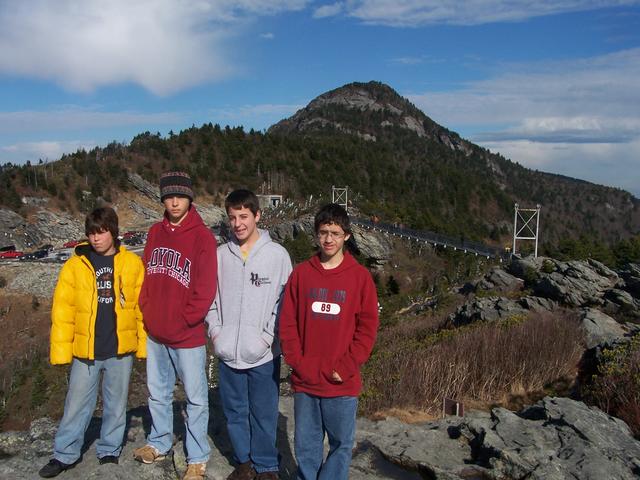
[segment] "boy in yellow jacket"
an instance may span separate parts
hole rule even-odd
[[[103,372],[102,387],[103,412],[100,437],[96,445],[96,451],[100,464],[118,463],[124,437],[128,388],[134,354],[141,359],[146,356],[146,336],[138,303],[138,298],[144,275],[144,268],[140,258],[118,243],[118,218],[114,210],[108,207],[96,209],[85,218],[85,232],[89,241],[76,246],[74,255],[62,267],[53,298],[50,359],[51,364],[71,364],[69,387],[65,403],[64,414],[55,437],[53,458],[38,472],[42,478],[52,478],[76,465],[80,459],[85,433],[95,408],[101,371]]]

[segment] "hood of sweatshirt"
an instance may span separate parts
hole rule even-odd
[[[321,274],[325,276],[339,275],[346,271],[359,265],[355,259],[349,252],[345,250],[344,255],[343,261],[336,267],[332,269],[324,269],[320,261],[320,256],[321,255],[317,254],[310,258],[310,262],[311,266]]]
[[[272,240],[268,231],[262,229],[258,229],[260,236],[256,242],[251,249],[247,258],[247,260],[256,255],[259,250],[266,245],[272,242]],[[230,240],[227,245],[230,251],[244,262],[240,248],[239,242],[235,236],[236,235],[232,235]]]
[[[89,254],[92,252],[92,248],[89,242],[82,242],[74,248],[74,252],[76,256],[83,256],[89,258]],[[116,250],[115,255],[127,249],[123,246],[125,245],[120,245],[120,241],[118,239],[115,245]]]
[[[166,210],[162,221],[162,227],[167,233],[180,235],[200,226],[205,226],[202,219],[193,205],[189,209],[186,216],[179,225],[172,225],[169,219]]]

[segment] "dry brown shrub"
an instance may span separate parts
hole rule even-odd
[[[607,413],[619,417],[628,424],[636,438],[640,438],[640,334],[636,334],[629,342],[610,349],[606,349],[603,353],[601,362],[589,383],[583,386],[583,392],[587,401],[594,404]]]
[[[505,322],[473,325],[453,330],[444,330],[418,337],[412,335],[402,336],[403,329],[397,328],[388,333],[381,332],[381,342],[365,370],[365,388],[361,402],[362,411],[368,414],[392,408],[418,408],[434,414],[439,413],[444,396],[477,405],[499,404],[514,395],[522,398],[531,392],[539,392],[559,379],[574,378],[582,352],[582,337],[577,326],[577,318],[568,312],[559,311],[548,315],[534,314],[527,318],[514,318]],[[405,334],[414,330],[405,326]]]

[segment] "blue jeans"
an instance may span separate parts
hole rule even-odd
[[[147,444],[152,446],[162,453],[171,451],[173,438],[173,393],[177,376],[182,381],[187,399],[186,418],[186,437],[184,441],[188,463],[205,463],[209,460],[210,449],[208,438],[208,387],[205,369],[206,354],[205,346],[190,348],[172,348],[157,342],[148,335],[147,340],[147,384],[150,394],[148,404],[152,419],[151,431],[147,439]]]
[[[357,397],[344,396],[340,397],[319,397],[303,393],[295,393],[294,398],[295,432],[295,452],[298,465],[297,480],[344,480],[348,479],[355,433],[355,425],[357,406]],[[327,434],[330,448],[326,459],[323,465],[323,445],[325,432]]]
[[[92,361],[74,358],[72,362],[68,390],[65,402],[64,413],[56,434],[54,444],[54,458],[64,463],[70,464],[75,462],[80,458],[85,433],[95,409],[101,372],[103,372],[102,387],[103,411],[100,438],[96,444],[96,450],[98,458],[106,456],[119,456],[122,450],[126,421],[126,411],[129,383],[133,360],[132,354],[105,360]]]
[[[279,391],[280,356],[262,365],[247,369],[234,369],[219,360],[219,387],[223,411],[227,421],[227,427],[237,462],[244,463],[251,460],[257,472],[277,472],[279,468],[278,454],[276,443]]]

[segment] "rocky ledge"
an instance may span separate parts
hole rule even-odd
[[[358,480],[397,479],[432,479],[437,480],[470,479],[496,480],[500,479],[557,480],[571,478],[586,480],[619,479],[636,479],[640,474],[640,442],[634,439],[625,423],[583,403],[564,398],[546,398],[518,413],[495,407],[490,413],[471,411],[464,417],[450,417],[419,424],[405,424],[396,419],[374,421],[359,419],[349,479]],[[119,465],[99,465],[95,457],[94,444],[99,434],[99,419],[94,418],[87,433],[83,460],[74,468],[62,474],[61,479],[131,479],[166,480],[179,478],[186,468],[180,426],[175,427],[178,433],[173,455],[166,460],[152,465],[142,465],[133,460],[132,451],[143,444],[150,422],[147,408],[141,407],[128,411],[129,427]],[[33,422],[28,432],[0,432],[0,478],[25,479],[37,478],[37,472],[50,456],[56,424],[47,417]],[[212,455],[207,472],[208,479],[224,479],[232,470],[232,453],[215,391],[213,390],[209,430],[212,447]],[[281,455],[281,479],[295,479],[295,462],[293,456],[293,402],[291,397],[283,396],[280,403],[278,442]],[[181,419],[184,405],[176,404],[175,419]]]

